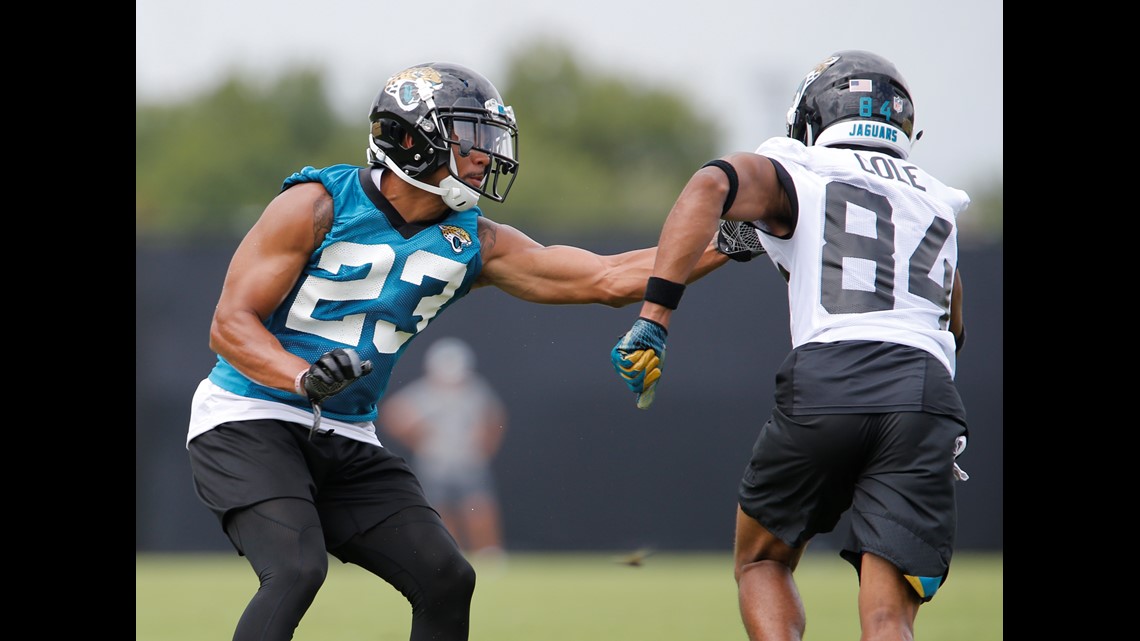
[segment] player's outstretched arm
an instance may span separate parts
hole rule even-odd
[[[581,304],[596,303],[616,307],[621,307],[641,300],[656,260],[657,248],[646,248],[610,255],[598,254],[582,248],[566,245],[542,245],[516,228],[483,218],[479,222],[479,233],[485,266],[475,286],[493,285],[518,298],[532,302],[548,304]],[[727,257],[716,251],[715,243],[709,242],[699,254],[689,280],[696,280],[727,262]]]

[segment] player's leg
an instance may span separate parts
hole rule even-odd
[[[914,590],[895,566],[885,559],[870,553],[862,555],[860,578],[860,587],[858,600],[861,629],[861,641],[913,641],[915,621],[921,601]]]
[[[492,557],[502,553],[501,517],[491,470],[487,466],[469,471],[463,480],[463,487],[457,489],[457,501],[460,507],[464,540],[468,550],[474,553]]]
[[[425,641],[443,639],[462,641],[468,639],[471,601],[475,584],[475,571],[461,553],[455,541],[435,511],[426,506],[407,507],[366,532],[351,537],[344,545],[331,552],[342,561],[355,564],[382,578],[398,589],[408,600],[412,607],[411,641]]]
[[[424,493],[430,504],[439,514],[446,528],[457,542],[463,552],[470,551],[469,535],[466,528],[461,500],[465,492],[466,477],[458,475],[454,470],[439,463],[421,458],[416,460],[413,466]]]
[[[259,588],[242,614],[233,637],[234,641],[263,641],[292,639],[294,631],[313,601],[327,574],[328,560],[317,511],[310,502],[295,497],[269,500],[231,513],[226,520],[225,531],[244,554],[260,580]]]
[[[306,428],[297,424],[268,420],[225,423],[197,437],[188,444],[188,451],[197,495],[215,514],[237,551],[245,556],[260,579],[259,588],[243,613],[233,637],[236,641],[254,640],[263,641],[291,639],[295,628],[311,604],[327,573],[327,555],[320,517],[312,502],[311,476],[299,448],[309,446]]]
[[[804,548],[793,548],[782,542],[754,519],[738,508],[734,549],[735,576],[738,587],[738,597],[740,612],[745,629],[751,641],[798,641],[802,638],[806,624],[805,612],[793,576],[793,572],[802,556]]]
[[[851,514],[852,531],[840,554],[858,570],[860,579],[859,609],[864,641],[912,640],[913,628],[920,604],[932,599],[947,577],[954,544],[956,524],[954,465],[954,439],[963,433],[966,427],[947,416],[917,412],[879,414],[869,421],[869,459],[856,486]]]
[[[486,495],[471,495],[465,500],[463,512],[464,523],[462,527],[466,535],[466,540],[469,550],[478,554],[497,554],[502,552],[499,509],[493,498]]]
[[[440,516],[445,527],[457,542],[461,550],[466,551],[470,551],[470,547],[468,543],[469,538],[466,532],[462,511],[457,507],[452,507],[450,503],[444,503],[440,504],[434,503],[432,505],[437,511]]]
[[[853,458],[852,440],[859,432],[858,419],[829,415],[789,416],[775,408],[771,417],[761,429],[739,486],[735,549],[735,567],[741,615],[750,638],[754,640],[800,640],[806,626],[805,612],[792,575],[812,537],[832,530],[850,503],[852,482],[859,462]]]

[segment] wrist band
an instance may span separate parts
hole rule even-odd
[[[954,335],[955,341],[956,353],[961,350],[966,341],[966,329],[964,325],[963,326],[960,335]]]
[[[307,368],[301,371],[296,377],[294,383],[294,389],[296,393],[304,398],[308,398],[308,395],[305,390],[303,384],[304,377],[308,372]]]
[[[650,277],[647,282],[644,298],[645,301],[661,305],[674,311],[678,305],[686,286],[682,284],[673,282],[662,278],[654,277]]]

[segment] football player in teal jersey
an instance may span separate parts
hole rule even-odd
[[[487,78],[458,64],[428,63],[402,70],[388,80],[371,105],[367,166],[306,167],[290,177],[237,248],[227,272],[210,330],[210,344],[218,363],[199,386],[193,398],[187,444],[196,491],[259,577],[260,584],[236,626],[235,641],[289,640],[326,577],[328,554],[380,576],[411,602],[411,640],[467,640],[475,573],[427,500],[407,462],[380,446],[373,422],[396,363],[411,342],[439,314],[476,288],[491,285],[525,301],[550,304],[601,304],[618,307],[640,300],[655,260],[655,247],[606,256],[571,246],[544,246],[513,227],[486,219],[477,205],[481,197],[503,203],[518,173],[516,118]],[[728,260],[711,243],[700,259],[694,280]]]

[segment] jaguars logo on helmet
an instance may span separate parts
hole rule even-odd
[[[438,87],[442,86],[442,78],[437,70],[427,67],[414,67],[403,71],[390,78],[384,89],[385,93],[395,98],[398,105],[405,111],[414,110],[423,100],[430,99]]]

